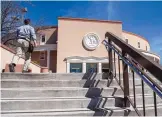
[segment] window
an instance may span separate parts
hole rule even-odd
[[[45,60],[45,51],[41,51],[40,54],[40,60]]]
[[[82,63],[70,63],[70,73],[81,73],[82,71]]]
[[[86,72],[90,72],[88,71],[92,68],[95,68],[95,72],[97,72],[97,63],[87,63],[86,66]]]
[[[140,48],[140,42],[138,42],[138,48]]]
[[[42,35],[42,43],[45,43],[45,35]]]
[[[128,43],[128,39],[125,39],[126,43]]]

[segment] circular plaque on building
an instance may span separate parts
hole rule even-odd
[[[99,39],[98,35],[97,35],[94,33],[89,33],[85,35],[83,39],[83,44],[86,49],[91,50],[95,50],[99,45],[100,40]]]

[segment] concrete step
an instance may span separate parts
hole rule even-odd
[[[2,109],[1,107],[2,111],[8,111],[25,110],[30,110],[28,109],[37,110],[56,109],[60,109],[77,108],[88,108],[93,110],[96,106],[99,107],[105,108],[106,107],[124,107],[124,99],[120,97],[114,97],[96,98],[91,98],[79,97],[77,98],[65,98],[57,99],[53,98],[47,99],[49,98],[41,99],[20,99],[4,100],[2,99],[1,103]],[[151,96],[147,96],[146,95],[145,100],[146,105],[149,104],[154,104],[153,97]],[[137,108],[139,105],[139,107],[143,104],[142,101],[142,97],[138,97],[135,99],[139,100],[137,102]],[[157,100],[157,104],[162,104],[162,99],[158,98]]]
[[[65,88],[59,87],[53,87],[55,88],[47,87],[39,87],[35,88],[31,87],[32,88],[1,88],[1,97],[4,98],[19,98],[42,97],[85,97],[99,97],[103,96],[105,97],[110,96],[123,95],[123,92],[120,87],[116,87],[100,88],[88,88],[70,87],[63,87]],[[141,87],[136,87],[136,94],[142,94],[142,91]],[[145,94],[151,94],[153,93],[150,88],[145,88]],[[133,89],[130,88],[130,94],[133,94]]]
[[[2,73],[2,79],[9,79],[7,78],[12,79],[62,79],[60,80],[75,79],[73,80],[77,79],[75,80],[82,79],[94,78],[95,77],[96,79],[100,79],[102,78],[102,74],[98,74],[88,75],[86,73],[86,75],[83,73],[54,73],[46,74],[48,73],[42,74],[44,73],[39,74],[33,73],[35,74],[31,73],[33,74],[26,73],[22,74],[23,73]]]
[[[78,116],[90,117],[95,116],[105,116],[109,114],[111,114],[111,112],[107,111],[99,110],[93,111],[89,109],[85,108],[77,109],[73,108],[75,109],[58,109],[52,110],[48,112],[44,111],[40,112],[29,112],[31,113],[27,112],[16,113],[10,112],[6,112],[2,114],[2,117],[23,117],[21,116],[26,117],[45,117],[49,116],[47,117],[62,116],[67,116],[71,117]],[[116,111],[116,109],[113,113],[117,115],[118,113],[118,115],[121,114],[122,111]]]
[[[95,104],[95,100],[92,99],[94,103],[91,103],[91,99],[89,98],[81,98],[65,99],[67,98],[63,99],[49,99],[45,98],[47,99],[38,99],[34,100],[36,99],[24,100],[2,100],[1,104],[2,108],[2,112],[5,111],[10,111],[14,112],[23,111],[34,110],[32,111],[37,110],[35,111],[39,110],[41,111],[55,109],[62,109],[79,108],[88,108],[89,105],[93,106]]]
[[[137,114],[133,108],[128,108],[124,109],[120,108],[116,109],[108,108],[103,108],[101,109],[106,110],[110,113],[112,113],[107,115],[110,116],[137,116]],[[146,106],[145,110],[146,108],[146,116],[155,116],[155,112],[154,107],[153,105],[149,106]],[[158,116],[162,116],[162,112],[161,109],[162,111],[162,107],[160,104],[157,108],[157,112]],[[141,115],[143,115],[143,109],[142,104],[139,108],[138,106],[138,109]],[[118,112],[120,113],[117,113]]]
[[[80,116],[88,117],[97,116],[137,116],[137,115],[133,108],[119,108],[113,107],[115,108],[103,108],[100,110],[93,111],[89,109],[85,108],[80,108],[82,109],[77,108],[69,109],[54,109],[46,111],[40,111],[42,112],[30,110],[25,112],[23,111],[19,112],[2,112],[2,117],[45,117],[64,116],[71,116],[69,117]],[[146,116],[154,116],[154,107],[146,107]],[[162,111],[161,113],[162,107],[162,106],[160,106],[157,108],[158,114],[158,116],[162,116]],[[138,108],[138,109],[142,115],[143,112],[143,110],[142,108]]]
[[[1,82],[2,85],[0,86],[3,88],[14,88],[23,87],[21,88],[30,87],[91,87],[89,86],[98,87],[107,87],[107,80],[18,80],[8,79],[4,80],[4,78]],[[113,86],[117,86],[117,82],[114,80],[113,80],[110,85]]]
[[[84,80],[86,79],[80,80],[59,80],[55,79],[53,80],[49,79],[49,80],[44,79],[43,81],[43,79],[39,80],[38,79],[33,80],[27,79],[2,79],[1,82],[1,87],[4,88],[16,88],[23,87],[21,88],[30,87],[104,87],[102,88],[109,86],[118,86],[118,84],[115,79],[111,80],[102,80],[104,79],[100,80],[96,79],[97,80]],[[141,86],[141,81],[140,79],[136,79],[135,81],[135,85],[137,86]],[[130,80],[129,79],[130,87],[133,87],[133,82],[134,81]],[[123,80],[121,80],[121,83],[123,83]]]
[[[111,88],[87,88],[71,87],[56,87],[52,88],[44,87],[36,87],[34,88],[1,88],[1,97],[4,98],[20,98],[29,97],[27,98],[34,97],[92,97],[96,96],[97,97],[101,96],[101,94],[107,96],[113,94],[116,90],[116,94],[120,94],[122,95],[123,93],[121,89]]]
[[[40,79],[38,80],[44,79],[48,80],[52,79],[63,80],[74,80],[89,79],[93,80],[96,79],[101,79],[99,80],[104,79],[108,77],[104,77],[108,75],[101,73],[94,74],[96,73],[92,74],[76,73],[50,73],[52,74],[42,73],[41,74],[39,73],[40,74],[34,73],[35,74],[31,73],[33,74],[27,73],[22,73],[24,74],[20,73],[1,73],[1,79],[22,79],[24,80],[28,79],[33,80]],[[152,76],[149,76],[153,79],[159,84],[162,84],[162,83]],[[136,73],[135,75],[135,79],[141,79]],[[129,74],[129,78],[131,81],[132,77],[132,75],[130,72]],[[123,76],[121,73],[120,75],[121,79],[124,79],[122,78]],[[119,78],[119,74],[117,74],[116,77]]]
[[[111,105],[114,105],[116,107],[124,107],[124,98],[121,96],[116,97],[112,96],[114,97],[98,97],[94,99],[98,100],[95,102],[98,102],[97,106],[101,108],[104,107],[109,107],[109,105],[107,103],[111,104],[110,103],[106,101],[108,100],[112,100]],[[149,104],[153,105],[154,103],[154,97],[151,95],[145,95],[145,104],[147,105],[151,105]],[[141,99],[143,99],[141,95],[136,95],[136,103],[137,107],[141,107],[142,104],[143,106],[143,100]],[[158,104],[162,105],[162,100],[158,95],[156,99],[157,103]],[[132,102],[134,102],[134,98],[133,96],[129,97],[131,98]]]
[[[107,78],[105,76],[105,74],[99,73],[95,74],[97,73],[92,74],[76,73],[49,73],[51,74],[44,73],[46,74],[42,73],[40,74],[35,73],[29,74],[31,73],[22,73],[24,74],[20,73],[2,73],[1,75],[2,79],[32,79],[30,80],[34,79],[32,80],[37,79],[51,79],[66,80],[71,80],[86,79],[103,79]],[[134,76],[137,78],[139,78],[139,76],[137,75]],[[129,74],[130,77],[132,77],[132,74]],[[117,73],[117,77],[119,76]],[[122,78],[122,73],[121,76]]]
[[[102,111],[99,111],[95,112],[87,108],[75,108],[71,109],[54,109],[46,111],[42,111],[40,112],[39,110],[37,111],[30,110],[25,112],[23,111],[19,112],[21,113],[13,112],[2,112],[2,117],[23,117],[21,116],[25,117],[23,116],[27,117],[31,117],[35,116],[39,117],[54,116],[93,116],[94,114],[95,113],[99,115],[102,115],[103,114]]]
[[[115,79],[111,80],[112,81],[104,80],[28,80],[30,79],[26,80],[12,79],[2,79],[1,83],[1,87],[4,88],[36,88],[41,87],[39,88],[43,87],[42,88],[48,87],[52,88],[57,87],[55,88],[59,87],[63,88],[64,87],[72,87],[85,88],[94,87],[101,88],[110,87],[114,87],[118,86],[118,84]],[[142,80],[139,79],[135,80],[135,87],[141,88],[141,81]],[[132,80],[129,80],[130,85],[129,83],[130,90],[132,90],[131,92],[133,92],[133,82]],[[149,86],[148,85],[144,83],[145,84],[145,88],[149,88]],[[121,80],[121,82],[124,82],[122,80]],[[151,88],[150,91],[152,91]],[[124,83],[122,83],[120,83],[122,84]]]

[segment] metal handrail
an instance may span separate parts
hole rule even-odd
[[[106,38],[103,42],[103,43],[108,51],[109,57],[109,68],[113,74],[109,77],[114,78],[118,81],[117,82],[123,91],[124,93],[124,99],[125,107],[129,107],[130,105],[131,104],[134,108],[139,117],[140,116],[142,115],[139,111],[136,105],[136,97],[135,79],[134,73],[135,73],[140,76],[142,85],[142,95],[143,101],[142,99],[143,105],[143,113],[144,117],[146,114],[145,103],[144,82],[152,89],[154,98],[154,102],[155,116],[157,116],[157,110],[156,93],[162,100],[162,88],[159,84],[155,82],[155,80],[151,78],[148,74],[143,71],[145,69],[150,72],[153,76],[161,82],[162,82],[162,66],[161,66],[155,62],[154,62],[150,60],[136,49],[130,45],[129,45],[123,41],[123,40],[111,33],[107,32],[105,36],[109,39],[107,41]],[[130,97],[129,92],[129,84],[128,65],[130,69],[132,69],[133,82],[133,86],[134,104]],[[119,76],[119,80],[117,79],[116,74],[116,65],[115,60],[113,64],[113,59],[115,59],[115,53],[118,57]],[[121,85],[120,76],[120,64],[122,60],[123,66],[123,86]],[[114,71],[115,73],[112,72]],[[114,51],[114,55],[113,53]]]
[[[115,49],[116,48],[111,45],[107,43],[109,42],[105,42],[107,41],[105,39],[103,43],[106,45],[104,46],[108,45],[107,46],[115,51],[117,55],[119,55],[125,63],[137,73],[142,79],[143,80],[144,80],[147,85],[150,86],[151,89],[156,92],[159,96],[160,97],[162,98],[162,88],[152,79],[145,73],[140,69],[132,63],[131,62],[130,60],[125,58],[126,57],[122,57],[122,55]]]
[[[162,66],[161,66],[157,63],[150,60],[140,52],[136,49],[122,40],[122,39],[113,34],[109,32],[108,31],[105,35],[105,39],[106,38],[110,39],[113,43],[119,47],[129,55],[133,58],[148,71],[153,75],[160,81],[162,82]]]

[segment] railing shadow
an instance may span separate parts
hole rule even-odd
[[[111,98],[114,98],[114,105],[111,106],[118,107],[121,109],[125,109],[124,107],[125,103],[124,105],[124,99],[121,97],[96,97],[92,102],[94,105],[95,103],[95,108],[96,112],[95,112],[94,116],[97,115],[98,115],[98,111],[96,110],[99,110],[103,112],[102,115],[102,116],[106,115],[104,116],[112,116],[114,112],[115,108],[114,110],[111,108],[108,109],[106,103],[110,103],[107,101]],[[128,116],[130,112],[128,110],[130,109],[126,109],[127,110],[122,110],[124,111],[123,115],[126,116]],[[101,112],[100,113],[101,115]]]
[[[83,77],[82,79],[85,79],[86,81],[83,86],[83,88],[86,88],[93,87],[96,81],[95,78],[97,74],[98,73],[94,73],[90,71],[88,72],[86,72]]]
[[[109,108],[104,108],[104,111],[107,111],[107,116],[115,116],[113,115],[114,111],[114,110]],[[124,110],[123,115],[124,116],[129,116],[129,115],[131,111],[130,109],[124,109],[123,107],[123,112]],[[120,115],[121,117],[121,112],[120,111],[119,113],[115,115],[119,116]]]
[[[107,79],[107,86],[108,88],[111,84],[113,80],[110,76],[112,73],[111,71],[110,73],[110,69],[104,69],[103,72],[102,77],[103,79]]]
[[[84,88],[88,88],[88,90],[85,96],[85,97],[90,98],[91,98],[91,100],[88,105],[87,108],[95,112],[93,116],[104,116],[111,115],[113,114],[113,110],[109,112],[107,110],[99,109],[101,108],[105,108],[106,102],[107,104],[108,97],[106,98],[102,96],[103,88],[99,88],[98,85],[99,84],[101,80],[98,78],[97,73],[92,70],[93,71],[90,71],[86,73],[85,74],[82,79],[85,79],[86,80],[83,86]],[[114,106],[119,107],[123,107],[124,103],[123,105],[123,98],[117,97],[115,97],[115,102]],[[108,82],[109,85],[108,86],[110,86],[110,83],[111,85],[113,79],[111,79],[110,80],[108,76],[107,77],[103,77],[103,75],[101,76],[103,79],[109,79],[109,81]],[[116,94],[117,88],[114,88],[113,92],[110,95],[114,96],[115,92]]]
[[[103,90],[103,88],[98,88],[98,84],[100,83],[100,79],[97,79],[97,73],[94,69],[90,69],[89,71],[85,73],[82,79],[86,80],[83,86],[83,88],[88,88],[88,90],[85,96],[86,97],[91,99],[90,103],[88,104],[87,108],[95,112],[94,115],[95,116],[102,116],[106,113],[102,111],[97,111],[95,108],[98,103],[98,101],[96,97],[100,97],[102,96],[101,94]]]

